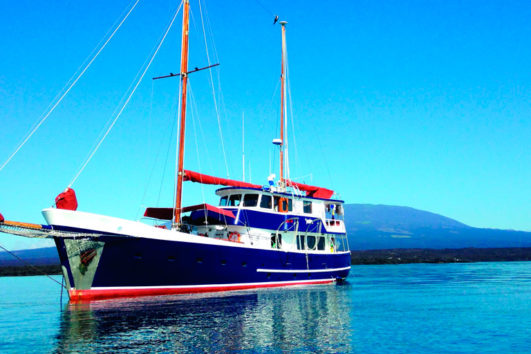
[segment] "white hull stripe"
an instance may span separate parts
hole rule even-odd
[[[299,280],[271,282],[241,283],[223,284],[215,284],[193,285],[169,286],[143,286],[121,287],[93,287],[88,290],[117,290],[150,289],[177,289],[200,288],[223,287],[230,288],[230,287],[253,286],[276,285],[299,283],[303,284],[308,283],[324,281],[335,281],[335,278],[327,278],[323,279]],[[81,289],[70,288],[73,290],[84,291]]]
[[[316,269],[294,269],[290,270],[284,269],[263,269],[261,268],[257,269],[257,272],[276,273],[311,273],[330,272],[348,270],[352,268],[349,265],[348,267],[338,268]]]

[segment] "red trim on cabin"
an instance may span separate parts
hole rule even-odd
[[[69,290],[70,301],[77,301],[96,300],[123,297],[155,296],[197,293],[230,291],[260,288],[268,288],[299,285],[322,284],[332,283],[336,279],[326,279],[324,280],[318,280],[299,282],[273,283],[263,283],[232,285],[222,285],[203,287],[192,286],[188,287],[170,288],[154,288],[102,289],[95,289],[81,290],[73,289]]]
[[[183,213],[191,211],[200,210],[206,210],[214,212],[228,217],[235,218],[235,216],[232,211],[228,210],[226,210],[204,203],[206,204],[200,204],[183,208],[181,211]]]

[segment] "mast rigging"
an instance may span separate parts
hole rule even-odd
[[[179,226],[181,222],[182,189],[184,173],[183,162],[184,164],[184,152],[186,112],[187,83],[188,75],[188,48],[189,26],[189,0],[184,0],[182,35],[181,58],[181,67],[180,71],[181,83],[181,104],[180,127],[179,146],[178,151],[177,174],[176,197],[174,213],[174,225]]]
[[[285,26],[287,23],[287,21],[280,21],[281,26],[282,30],[282,49],[281,56],[282,54],[281,63],[281,113],[280,146],[280,181],[279,183],[281,187],[284,187],[284,114],[285,116],[284,104],[285,96],[284,98],[285,86]]]

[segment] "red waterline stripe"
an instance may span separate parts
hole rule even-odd
[[[300,282],[273,283],[262,283],[235,285],[224,285],[204,287],[198,287],[162,288],[151,288],[97,289],[79,290],[73,289],[69,290],[70,301],[80,301],[106,299],[121,297],[157,296],[162,295],[183,294],[226,291],[241,290],[257,288],[267,288],[288,286],[316,284],[324,284],[334,282],[336,279],[319,280]]]

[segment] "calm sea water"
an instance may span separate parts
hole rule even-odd
[[[385,352],[431,352],[458,353],[466,352],[531,353],[531,262],[481,263],[470,264],[354,266],[347,284],[246,291],[219,294],[145,298],[130,300],[101,301],[83,305],[60,304],[60,287],[45,277],[0,277],[0,352],[164,352],[224,352],[228,351],[265,352],[297,351],[378,353]]]

